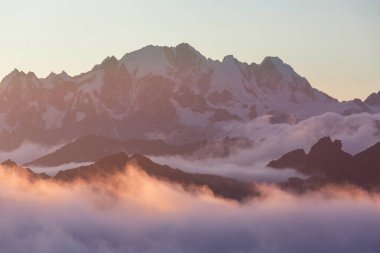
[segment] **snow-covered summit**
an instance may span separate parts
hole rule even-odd
[[[73,139],[89,133],[125,139],[130,138],[168,138],[179,142],[197,138],[208,138],[214,134],[216,128],[230,121],[248,122],[261,115],[270,114],[274,122],[293,122],[326,112],[349,114],[360,112],[375,112],[378,107],[376,95],[364,102],[352,101],[341,103],[324,93],[312,87],[306,79],[295,72],[293,68],[277,57],[267,57],[259,64],[241,62],[231,55],[220,61],[207,58],[188,44],[184,43],[173,47],[148,46],[125,55],[119,60],[115,57],[108,57],[88,72],[72,77],[66,73],[52,74],[45,78],[38,78],[32,73],[26,73],[15,70],[2,80],[0,87],[0,117],[3,121],[0,128],[0,143],[8,143],[11,148],[27,140],[53,144],[60,140]]]

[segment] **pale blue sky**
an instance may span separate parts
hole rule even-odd
[[[215,59],[221,59],[226,55],[231,54],[243,61],[260,63],[265,56],[278,56],[295,68],[296,71],[307,78],[313,86],[339,99],[365,98],[371,92],[380,90],[380,0],[321,0],[317,1],[299,0],[159,0],[91,0],[0,0],[0,78],[4,76],[15,68],[26,71],[33,71],[40,77],[48,75],[50,71],[59,72],[64,70],[71,74],[77,74],[88,70],[107,56],[114,55],[119,58],[126,53],[137,49],[149,44],[174,46],[182,42],[188,42],[206,56]]]

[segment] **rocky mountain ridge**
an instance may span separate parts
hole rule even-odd
[[[291,123],[326,112],[334,112],[345,114],[364,112],[373,113],[379,111],[379,106],[371,100],[363,102],[359,100],[341,102],[312,87],[306,79],[295,72],[292,68],[277,57],[267,57],[259,64],[250,64],[241,62],[232,56],[225,57],[223,61],[208,59],[188,44],[181,44],[175,47],[148,46],[126,55],[119,60],[114,57],[109,57],[88,72],[72,77],[63,72],[59,74],[51,74],[45,78],[39,78],[32,72],[26,73],[15,70],[2,80],[0,87],[0,150],[10,150],[17,147],[26,141],[47,145],[52,145],[73,140],[84,135],[93,134],[111,137],[119,140],[134,139],[163,139],[170,142],[181,143],[223,137],[221,126],[231,121],[248,122],[261,115],[269,114],[273,116],[273,123],[284,122]]]

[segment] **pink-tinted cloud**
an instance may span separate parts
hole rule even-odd
[[[323,189],[319,192],[298,196],[287,193],[268,185],[261,185],[260,188],[264,195],[245,204],[239,204],[213,197],[207,189],[199,189],[191,193],[185,192],[181,187],[153,179],[137,169],[131,169],[126,173],[118,175],[108,181],[99,180],[91,184],[80,182],[69,184],[59,184],[47,181],[37,181],[32,183],[22,176],[0,170],[0,247],[3,252],[113,252],[289,252],[378,252],[380,248],[379,238],[380,228],[380,197],[376,194],[369,194],[354,188],[331,187]]]

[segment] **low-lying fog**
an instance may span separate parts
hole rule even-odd
[[[153,161],[160,164],[167,165],[173,168],[179,168],[184,171],[194,173],[202,173],[219,175],[250,182],[254,181],[261,182],[275,182],[284,181],[290,177],[296,177],[305,178],[305,175],[299,173],[293,169],[275,169],[265,166],[268,164],[264,162],[258,162],[250,164],[245,164],[238,161],[239,155],[234,156],[227,158],[212,158],[201,160],[190,158],[186,158],[179,156],[165,156],[161,157],[149,156]]]
[[[199,252],[236,252],[259,253],[329,252],[343,253],[352,252],[380,252],[380,195],[370,194],[355,188],[329,187],[317,192],[300,196],[291,194],[265,184],[258,186],[265,195],[243,204],[216,198],[206,188],[201,188],[195,193],[188,193],[177,185],[162,182],[150,177],[135,167],[106,181],[100,180],[91,184],[80,182],[69,184],[60,184],[48,181],[37,181],[33,183],[22,177],[0,168],[0,250],[5,253],[61,253],[84,253],[105,252],[109,253],[148,252],[160,253]]]

